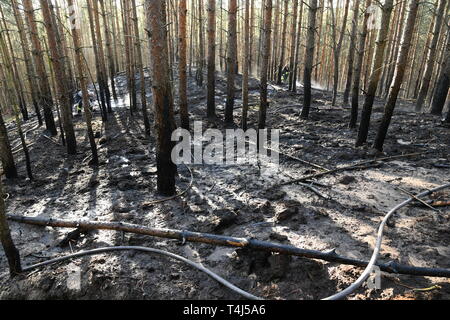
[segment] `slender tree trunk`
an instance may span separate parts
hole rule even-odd
[[[249,91],[248,87],[249,75],[249,64],[251,63],[250,50],[250,0],[245,0],[245,5],[244,28],[244,41],[243,64],[242,62],[243,69],[242,92],[243,109],[242,120],[242,128],[245,132],[247,129],[248,107],[248,101]]]
[[[105,61],[105,57],[103,45],[103,39],[100,24],[99,9],[97,0],[90,0],[92,5],[91,7],[93,11],[93,15],[95,22],[95,30],[97,41],[99,60],[99,64],[100,70],[99,70],[101,77],[101,83],[105,96],[108,114],[112,112],[111,103],[111,96],[108,83],[108,76]]]
[[[391,15],[393,7],[393,0],[386,0],[382,8],[381,28],[378,34],[378,38],[376,44],[375,58],[373,62],[368,89],[365,96],[365,101],[363,107],[358,135],[356,143],[356,146],[360,146],[366,142],[368,134],[373,104],[381,75],[384,58],[384,54],[388,36]]]
[[[156,150],[157,168],[157,189],[160,194],[167,196],[174,195],[176,191],[175,184],[175,178],[177,171],[177,166],[172,162],[171,153],[175,144],[171,139],[172,132],[176,129],[173,112],[173,100],[169,74],[167,39],[166,28],[166,9],[165,0],[146,0],[145,7],[147,22],[147,28],[150,34],[150,41],[152,69],[152,82],[153,100],[155,116],[155,123],[157,138]]]
[[[1,105],[0,107],[0,158],[4,174],[5,174],[6,178],[10,179],[14,179],[18,177],[18,175],[11,148],[10,142],[7,134],[7,130],[4,121],[1,111]]]
[[[30,180],[33,180],[33,177],[31,169],[31,164],[28,149],[26,144],[19,117],[19,111],[17,106],[21,105],[20,104],[20,96],[19,92],[20,88],[15,85],[16,94],[10,94],[10,104],[14,113],[15,122],[24,153],[26,165],[27,173]],[[2,34],[0,32],[0,48],[2,52],[4,64],[11,66],[11,58],[9,54],[7,46]],[[12,83],[14,79],[15,74],[13,68],[7,68],[7,74],[5,75],[6,81],[6,87],[8,87],[7,82]]]
[[[8,261],[11,278],[15,276],[22,272],[22,270],[19,252],[15,246],[12,239],[6,215],[6,208],[5,206],[3,188],[0,180],[0,238],[6,257]]]
[[[97,83],[99,90],[100,103],[100,107],[102,115],[102,119],[105,123],[108,117],[107,114],[107,107],[106,96],[104,88],[104,84],[102,74],[102,70],[101,68],[99,55],[98,51],[97,38],[95,30],[95,25],[94,21],[92,3],[91,5],[90,0],[87,0],[88,11],[89,25],[91,36],[92,45],[94,56],[96,71]],[[92,84],[95,86],[95,83]]]
[[[353,14],[352,27],[350,37],[350,44],[347,61],[347,74],[345,88],[343,97],[343,101],[344,105],[348,105],[352,82],[353,76],[355,51],[357,35],[358,23],[359,14],[360,0],[354,0]]]
[[[409,53],[411,41],[413,33],[419,4],[419,0],[410,0],[409,10],[405,28],[402,39],[401,50],[397,62],[394,80],[389,92],[388,99],[385,105],[383,117],[374,143],[374,148],[381,152],[393,114],[397,99],[400,90],[404,75]]]
[[[32,0],[23,0],[23,4],[31,40],[32,46],[32,54],[38,79],[38,83],[39,103],[43,108],[44,117],[46,128],[52,136],[57,136],[57,131],[53,113],[53,101],[50,87],[43,57],[43,50],[39,38],[37,25],[34,13],[34,9],[32,4]]]
[[[429,90],[431,79],[436,58],[436,50],[439,38],[441,26],[443,20],[444,10],[448,0],[438,0],[439,4],[437,7],[435,25],[434,23],[433,35],[429,49],[427,61],[425,71],[423,77],[422,83],[416,103],[416,111],[418,112],[422,110],[423,106]]]
[[[203,7],[202,0],[198,0],[198,24],[199,40],[198,63],[196,75],[197,83],[197,85],[201,87],[203,84],[203,76],[204,58],[205,60],[204,53],[204,43],[203,22]]]
[[[293,90],[293,84],[294,74],[295,62],[296,44],[297,36],[296,30],[297,32],[297,28],[298,6],[298,0],[294,0],[293,9],[293,15],[290,34],[291,33],[290,55],[289,66],[289,90]],[[299,34],[298,34],[299,37],[301,35]]]
[[[301,46],[300,46],[302,39],[302,34],[303,12],[303,6],[304,2],[302,1],[301,0],[300,7],[300,11],[298,23],[297,38],[296,46],[294,67],[291,71],[293,74],[292,86],[291,91],[296,92],[297,90],[297,82],[300,66],[300,56]]]
[[[62,124],[65,132],[67,150],[68,154],[76,154],[77,147],[74,129],[73,126],[71,112],[72,107],[70,101],[67,80],[64,71],[64,60],[61,51],[61,44],[58,38],[57,29],[54,25],[51,18],[52,14],[48,0],[40,0],[41,7],[50,50],[56,79],[57,79],[56,83],[59,97],[58,100],[60,103],[62,112],[61,113]]]
[[[272,21],[272,12],[273,6],[272,0],[265,0],[264,29],[264,38],[263,43],[261,64],[260,97],[260,105],[259,116],[258,129],[265,129],[266,125],[267,110],[269,106],[268,99],[268,92],[267,88],[271,45]]]
[[[179,106],[181,122],[181,127],[189,131],[189,115],[188,111],[187,88],[187,73],[186,69],[187,61],[187,32],[186,28],[187,24],[187,0],[180,0],[179,3],[179,54],[180,52],[179,61]]]
[[[284,16],[282,28],[281,52],[280,59],[278,65],[277,82],[278,86],[282,84],[282,78],[284,63],[286,51],[287,26],[288,14],[288,6],[289,2],[288,0],[284,0],[284,8],[283,12]]]
[[[229,6],[228,13],[229,17],[228,28],[228,43],[227,66],[227,95],[225,111],[225,123],[229,124],[233,122],[233,115],[235,95],[235,85],[236,67],[237,63],[236,59],[237,45],[237,0],[229,0]]]
[[[216,57],[216,0],[208,0],[208,56],[207,79],[207,118],[215,118],[215,75],[216,67],[215,65]]]
[[[107,17],[107,13],[105,7],[104,0],[99,0],[100,4],[101,12],[104,28],[105,40],[105,44],[108,56],[108,63],[111,85],[111,87],[114,100],[117,100],[117,95],[115,81],[115,76],[116,70],[114,58],[114,54],[112,46],[111,33],[109,26],[109,22]]]
[[[449,89],[450,83],[450,32],[449,30],[446,43],[446,47],[444,55],[443,65],[441,66],[441,70],[438,79],[431,106],[430,113],[438,116],[442,115],[442,112],[445,104]]]
[[[9,59],[9,63],[7,65],[8,70],[10,71],[12,76],[11,80],[14,84],[17,96],[18,101],[18,105],[24,121],[29,121],[29,116],[24,95],[24,90],[22,82],[20,81],[18,67],[17,68],[16,58],[14,55],[14,48],[11,41],[10,32],[6,24],[6,21],[3,10],[0,6],[0,11],[2,19],[4,26],[4,31],[6,39],[11,55]]]
[[[301,119],[306,119],[309,117],[309,113],[311,104],[311,78],[313,66],[314,54],[315,39],[316,27],[316,13],[318,9],[317,0],[309,0],[309,17],[308,24],[306,45],[305,54],[305,63],[303,80],[304,84],[304,104],[301,115]]]
[[[361,79],[362,69],[362,64],[364,59],[365,49],[366,40],[368,32],[368,21],[370,14],[368,10],[371,4],[371,0],[366,0],[366,4],[361,34],[360,33],[359,39],[359,43],[357,51],[357,58],[354,70],[354,75],[352,89],[351,112],[349,127],[350,129],[356,128],[358,115],[360,90]]]
[[[339,66],[343,38],[345,31],[347,21],[348,11],[350,0],[345,0],[345,5],[342,26],[338,40],[336,41],[337,37],[336,33],[337,25],[337,18],[335,17],[333,5],[331,0],[330,0],[330,4],[333,24],[332,22],[333,47],[334,59],[333,92],[332,105],[335,106],[338,92],[339,78],[339,72],[340,64]]]
[[[146,87],[145,80],[144,66],[142,54],[141,43],[139,32],[138,18],[137,13],[136,4],[136,0],[131,0],[132,11],[134,28],[134,34],[136,58],[137,66],[140,77],[141,109],[142,109],[143,119],[145,130],[145,135],[150,135],[151,127],[150,129],[150,124],[147,107]]]
[[[37,90],[38,87],[36,81],[35,82],[36,77],[33,64],[31,58],[29,50],[29,43],[25,33],[22,17],[19,11],[17,0],[11,0],[11,3],[21,42],[22,51],[27,72],[27,78],[31,93],[31,97],[35,112],[38,119],[39,127],[43,124],[41,113],[39,107],[39,94]]]
[[[98,157],[97,148],[93,131],[92,126],[92,117],[90,107],[89,95],[87,86],[87,82],[86,71],[84,67],[83,60],[82,45],[80,40],[79,29],[76,28],[77,24],[75,11],[71,11],[71,16],[75,20],[72,20],[73,24],[71,30],[75,53],[75,61],[78,72],[78,81],[79,81],[82,94],[84,113],[86,121],[87,127],[88,137],[91,149],[92,155],[92,159],[91,163],[94,165],[98,165]],[[69,9],[70,8],[74,9],[73,4],[73,0],[68,0]]]

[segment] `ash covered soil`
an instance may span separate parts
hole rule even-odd
[[[257,166],[222,166],[192,165],[193,183],[188,192],[179,198],[153,205],[152,201],[162,199],[156,193],[154,138],[145,137],[140,116],[130,117],[124,75],[117,77],[120,94],[108,122],[103,125],[97,111],[94,124],[99,149],[100,167],[88,166],[90,150],[82,117],[74,117],[79,150],[77,156],[67,156],[59,140],[45,137],[35,123],[25,124],[35,180],[28,182],[20,147],[15,148],[22,180],[6,184],[8,213],[33,217],[124,222],[159,228],[169,228],[251,238],[322,251],[334,249],[340,255],[365,260],[370,258],[375,242],[377,229],[385,213],[409,197],[399,187],[414,194],[449,182],[450,129],[442,125],[438,118],[425,114],[416,115],[410,102],[399,102],[384,150],[386,156],[417,152],[430,152],[422,155],[386,162],[359,170],[334,173],[316,180],[320,195],[301,185],[293,184],[268,190],[271,186],[321,170],[281,154],[279,172],[265,176]],[[244,290],[267,299],[320,299],[342,290],[358,278],[362,268],[317,260],[193,243],[181,244],[177,241],[111,231],[92,231],[64,244],[70,229],[31,226],[11,222],[12,235],[26,266],[74,252],[108,246],[146,246],[170,251],[202,264]],[[165,257],[132,252],[113,253],[86,257],[42,268],[9,280],[4,252],[0,248],[0,299],[237,299],[241,297],[189,266]],[[299,117],[303,100],[302,89],[296,94],[288,92],[285,87],[270,86],[269,128],[280,129],[280,149],[284,153],[331,169],[373,158],[373,153],[368,147],[354,148],[355,131],[348,129],[349,108],[331,107],[331,94],[323,90],[313,90],[313,103],[310,120],[304,121]],[[419,267],[450,268],[450,212],[448,206],[437,212],[412,204],[396,213],[386,229],[380,258],[382,262],[394,261]],[[444,278],[418,277],[382,273],[382,290],[361,288],[349,299],[450,299],[450,281]],[[206,87],[198,88],[191,77],[188,90],[191,120],[204,120],[206,105]],[[222,121],[225,102],[226,80],[218,74],[216,100],[219,120],[207,126],[224,130]],[[258,82],[253,79],[250,83],[249,127],[255,127],[257,118]],[[179,193],[187,189],[191,181],[190,171],[181,164],[177,184]],[[369,141],[373,140],[382,112],[382,101],[376,101]],[[236,123],[240,123],[241,103],[238,86],[235,114]],[[449,200],[450,193],[442,192],[433,196]],[[18,137],[13,130],[13,146],[18,145]]]

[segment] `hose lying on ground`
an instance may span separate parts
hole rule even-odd
[[[116,251],[124,251],[131,250],[162,255],[181,261],[195,268],[200,271],[205,273],[215,280],[231,290],[247,299],[256,300],[262,300],[262,299],[247,292],[239,288],[218,275],[200,264],[194,262],[181,256],[175,254],[167,251],[151,248],[135,246],[118,246],[114,247],[105,247],[76,253],[53,259],[23,268],[22,272],[29,272],[37,268],[61,262],[68,260],[85,256],[96,255]]]
[[[415,197],[411,197],[407,200],[398,205],[389,211],[386,215],[382,221],[380,226],[378,230],[377,239],[375,247],[369,263],[359,278],[352,284],[344,290],[336,294],[326,298],[323,300],[337,300],[342,299],[352,293],[362,285],[365,280],[369,277],[372,272],[374,267],[376,264],[381,247],[384,228],[390,217],[396,212],[400,209],[404,207],[417,198],[423,197],[429,195],[433,193],[450,187],[450,183],[421,193]]]

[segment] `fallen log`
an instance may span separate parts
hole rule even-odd
[[[326,252],[300,248],[292,246],[245,238],[239,238],[227,236],[171,229],[164,229],[147,227],[138,225],[119,222],[79,221],[69,221],[57,219],[18,216],[16,215],[7,215],[8,220],[20,223],[46,227],[67,228],[89,230],[112,230],[151,236],[156,237],[179,240],[183,242],[192,242],[231,247],[245,248],[249,248],[257,250],[296,256],[355,266],[364,267],[368,265],[367,261],[350,258],[338,255],[335,250],[327,251]],[[376,264],[382,271],[390,273],[422,276],[443,277],[450,278],[450,270],[441,268],[435,269],[402,265],[394,262]]]

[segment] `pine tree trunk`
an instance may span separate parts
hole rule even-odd
[[[313,66],[315,43],[316,21],[316,13],[318,9],[317,0],[309,0],[309,15],[307,33],[306,47],[305,52],[305,63],[303,80],[304,86],[304,104],[301,115],[301,119],[306,119],[309,117],[309,113],[311,104],[311,79]]]
[[[205,60],[204,53],[204,43],[203,22],[203,7],[202,0],[198,0],[198,30],[199,34],[198,59],[198,64],[196,74],[197,85],[201,87],[203,84],[203,76],[204,58]]]
[[[19,34],[25,64],[27,72],[27,78],[31,93],[32,103],[38,119],[39,127],[43,124],[41,113],[39,107],[39,94],[37,90],[38,86],[35,80],[35,73],[34,68],[29,51],[30,50],[29,45],[28,39],[25,33],[23,21],[22,17],[19,11],[17,0],[11,0],[11,4],[13,11]]]
[[[271,47],[272,20],[272,19],[272,0],[265,0],[264,29],[264,38],[263,43],[261,64],[260,97],[260,105],[259,116],[258,129],[265,129],[266,125],[267,110],[269,105],[268,100],[268,92],[267,88],[269,71],[269,66]]]
[[[22,270],[19,252],[15,246],[12,239],[6,215],[6,208],[5,206],[3,188],[0,180],[0,240],[4,250],[6,257],[8,261],[11,278],[15,276],[22,272]]]
[[[332,105],[335,106],[338,92],[340,59],[343,38],[345,31],[347,21],[348,11],[350,0],[345,0],[345,5],[342,26],[338,40],[336,42],[337,34],[336,36],[337,23],[337,19],[334,15],[334,11],[333,7],[332,0],[330,0],[331,7],[332,21],[334,21],[332,24],[333,46],[334,60],[333,88],[333,92]]]
[[[294,76],[295,60],[296,46],[297,32],[296,34],[298,11],[298,0],[294,0],[293,11],[293,15],[290,34],[291,33],[290,55],[289,66],[289,90],[293,91],[293,82]]]
[[[364,58],[366,40],[368,32],[368,19],[370,15],[368,9],[371,4],[371,0],[366,0],[366,4],[363,22],[362,29],[361,33],[359,37],[359,43],[357,51],[357,58],[354,71],[354,76],[352,88],[351,113],[349,128],[356,128],[357,122],[359,105],[360,87],[361,82],[362,66]]]
[[[249,73],[249,65],[251,61],[250,52],[250,0],[245,0],[245,5],[244,28],[244,41],[243,64],[242,62],[243,68],[242,93],[243,109],[242,119],[242,123],[241,127],[245,132],[247,129],[248,107],[249,87],[248,89]]]
[[[393,0],[386,0],[382,8],[381,28],[378,34],[375,56],[372,67],[367,91],[365,97],[357,139],[356,146],[360,146],[366,142],[368,134],[372,109],[382,70],[385,49],[388,38],[391,14],[393,9]]]
[[[430,113],[438,116],[442,115],[443,108],[444,108],[449,89],[450,83],[450,30],[448,33],[445,50],[443,63],[440,68],[441,70],[438,79],[435,91],[433,97]]]
[[[6,66],[9,72],[11,72],[11,81],[13,82],[17,96],[18,101],[18,105],[24,121],[29,121],[29,116],[24,95],[24,90],[22,82],[20,78],[13,47],[10,35],[10,30],[6,24],[6,20],[4,14],[3,8],[0,7],[1,16],[4,26],[3,26],[7,44],[8,49],[11,53],[10,58],[9,56],[9,61]]]
[[[189,131],[189,116],[188,111],[187,88],[187,71],[186,69],[187,61],[187,0],[180,0],[179,3],[179,54],[180,52],[179,61],[179,106],[181,122],[181,127]]]
[[[1,111],[1,105],[0,108],[0,158],[3,170],[3,172],[8,179],[14,179],[18,177],[18,175],[13,156],[9,139],[7,134],[7,130],[4,121]],[[1,174],[0,177],[1,180]]]
[[[149,118],[148,114],[147,105],[146,89],[144,67],[139,30],[138,19],[136,5],[136,0],[131,0],[132,11],[134,28],[134,34],[136,58],[136,64],[140,77],[141,108],[142,112],[145,131],[145,135],[150,135],[150,131],[151,131]]]
[[[343,96],[343,101],[344,105],[348,105],[353,76],[355,51],[356,45],[357,34],[359,15],[360,0],[355,0],[353,10],[353,14],[352,27],[350,37],[350,44],[347,61],[347,72],[345,88]]]
[[[437,7],[435,24],[433,31],[433,35],[429,49],[427,61],[425,71],[423,75],[422,83],[416,103],[416,111],[418,112],[422,110],[423,106],[429,90],[431,79],[436,58],[436,50],[439,38],[441,26],[443,20],[444,10],[448,0],[439,0],[439,6]]]
[[[166,27],[166,11],[165,0],[146,0],[145,5],[145,9],[147,21],[147,27],[150,37],[150,45],[152,68],[152,83],[153,99],[155,118],[155,126],[157,138],[156,150],[157,168],[157,189],[160,194],[167,196],[174,195],[176,191],[175,184],[175,176],[177,172],[177,166],[172,162],[171,153],[175,144],[171,139],[172,132],[176,129],[174,118],[172,90],[170,82],[169,73],[167,40]]]
[[[84,66],[83,59],[82,46],[80,38],[79,31],[76,27],[77,19],[76,13],[72,10],[71,16],[75,20],[72,20],[73,24],[71,27],[75,54],[75,62],[78,72],[78,81],[79,81],[82,94],[82,100],[87,127],[88,137],[91,149],[92,154],[92,158],[91,162],[94,166],[98,164],[98,157],[97,148],[92,127],[92,117],[90,107],[89,95],[87,86],[87,82],[86,71]],[[73,0],[68,0],[69,9],[70,8],[74,9],[73,4]]]
[[[117,100],[117,93],[115,83],[115,78],[116,70],[114,56],[114,52],[112,46],[111,34],[109,26],[109,22],[107,18],[107,14],[105,8],[104,0],[100,0],[100,6],[103,23],[104,27],[105,41],[105,45],[107,50],[108,58],[109,76],[110,74],[111,87],[114,100]]]
[[[282,28],[281,50],[281,52],[280,59],[278,65],[277,80],[277,84],[280,85],[282,84],[282,80],[284,63],[286,51],[286,37],[287,31],[288,9],[288,0],[282,0],[284,1],[284,5],[283,14],[284,16]]]
[[[296,44],[295,55],[294,67],[291,71],[293,74],[292,86],[291,89],[294,93],[297,92],[297,81],[299,72],[300,60],[300,56],[301,46],[300,46],[302,38],[302,34],[303,12],[303,6],[304,2],[302,1],[301,0],[300,7],[300,12],[298,21],[297,38]]]
[[[64,72],[64,60],[61,51],[61,45],[60,40],[57,34],[57,30],[52,21],[52,12],[51,12],[48,0],[40,0],[41,8],[43,15],[45,28],[47,34],[49,47],[51,55],[54,72],[57,80],[56,83],[58,94],[58,100],[60,103],[62,112],[61,113],[62,124],[65,132],[67,150],[68,154],[76,154],[77,147],[74,129],[73,126],[71,113],[72,107],[70,101],[66,76]]]
[[[95,22],[95,30],[98,49],[97,47],[99,58],[99,62],[101,82],[105,96],[108,114],[112,112],[111,103],[111,96],[108,83],[108,76],[105,61],[105,57],[103,45],[103,39],[100,24],[99,9],[97,0],[90,0],[92,5],[91,7],[93,10],[93,15]]]
[[[38,79],[38,85],[39,103],[43,109],[44,117],[46,128],[52,136],[57,136],[57,131],[53,113],[53,101],[50,87],[43,57],[43,50],[38,35],[38,30],[33,7],[32,0],[23,0],[23,4],[31,40],[32,46],[32,54]]]
[[[401,48],[397,62],[394,80],[389,92],[388,98],[384,109],[384,113],[374,144],[374,148],[381,152],[393,114],[396,103],[403,79],[409,54],[410,46],[415,24],[419,4],[419,0],[410,0],[409,9],[406,25],[402,38]]]
[[[236,59],[237,45],[237,0],[229,0],[229,4],[228,15],[229,18],[228,23],[228,42],[227,65],[227,94],[225,112],[225,123],[229,124],[233,122],[233,115],[235,95],[235,85],[236,67],[237,63]]]
[[[216,68],[215,64],[216,56],[216,2],[215,0],[208,0],[208,55],[207,78],[207,117],[211,119],[216,117],[215,109],[215,76]]]

